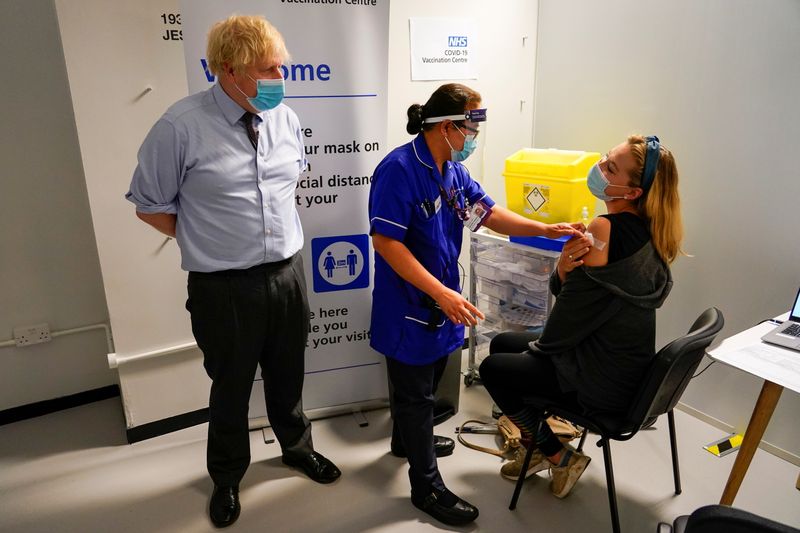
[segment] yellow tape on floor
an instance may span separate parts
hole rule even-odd
[[[717,456],[721,457],[738,449],[742,442],[743,438],[743,434],[732,434],[727,437],[704,446],[704,449]]]

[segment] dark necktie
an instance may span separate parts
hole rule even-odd
[[[254,120],[253,120],[256,115],[250,112],[245,112],[242,118],[248,138],[253,147],[253,148],[257,148],[258,140],[258,132],[255,128]]]

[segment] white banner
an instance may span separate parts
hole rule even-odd
[[[292,60],[285,65],[286,103],[299,115],[310,169],[301,175],[296,194],[296,203],[303,225],[305,237],[304,257],[312,319],[306,355],[305,409],[315,409],[388,397],[383,359],[369,347],[369,324],[371,300],[372,264],[367,215],[367,202],[372,172],[386,152],[389,0],[345,0],[315,3],[290,2],[283,0],[184,0],[181,5],[182,25],[189,93],[209,88],[215,80],[205,67],[206,36],[212,24],[233,14],[264,15],[283,35]],[[260,383],[255,384],[250,418],[261,416],[265,413]]]
[[[474,19],[448,18],[411,18],[409,22],[410,26],[410,40],[412,80],[454,80],[477,79],[477,51],[476,24]]]

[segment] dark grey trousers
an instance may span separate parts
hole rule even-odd
[[[249,401],[257,365],[261,366],[267,411],[270,423],[285,455],[300,457],[312,451],[311,426],[302,409],[302,393],[304,374],[304,357],[309,325],[309,309],[302,258],[299,253],[287,260],[264,264],[242,270],[231,270],[208,273],[190,272],[188,278],[188,298],[186,306],[191,315],[192,331],[204,357],[204,366],[212,382],[209,404],[209,423],[207,453],[207,467],[212,480],[219,486],[238,485],[250,463],[248,416]]]

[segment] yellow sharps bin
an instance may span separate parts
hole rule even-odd
[[[506,159],[504,173],[508,208],[524,216],[547,223],[568,222],[579,221],[583,216],[583,208],[586,207],[586,216],[593,217],[596,200],[586,186],[586,177],[591,166],[601,158],[601,154],[592,152],[546,149],[525,148],[518,151]]]

